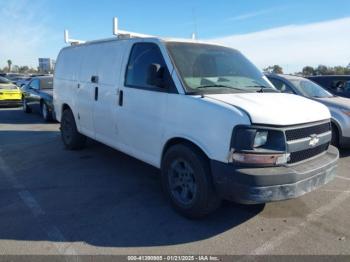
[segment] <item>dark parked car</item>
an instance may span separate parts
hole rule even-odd
[[[29,76],[24,74],[16,73],[7,73],[5,77],[10,80],[13,84],[17,84],[17,80],[18,81],[28,78]]]
[[[296,76],[286,75],[266,74],[268,78],[279,91],[303,96],[321,103],[328,107],[330,111],[332,119],[332,144],[336,146],[350,148],[350,99],[334,95],[316,83],[308,79]]]
[[[53,76],[42,76],[40,77],[36,77],[32,78],[30,82],[22,88],[23,97],[22,98],[23,108],[24,112],[29,113],[35,111],[41,113],[45,121],[49,121],[54,119],[55,117],[53,105]]]
[[[350,98],[350,75],[325,75],[321,76],[312,76],[306,77],[309,79],[317,83],[328,90],[329,91],[336,95]]]

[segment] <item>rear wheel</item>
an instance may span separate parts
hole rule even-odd
[[[63,112],[61,122],[61,136],[64,144],[67,149],[71,150],[75,150],[80,149],[84,147],[86,142],[86,137],[78,132],[74,116],[71,110],[66,108]]]
[[[191,218],[199,218],[204,216],[215,210],[219,206],[221,201],[214,190],[211,178],[210,167],[207,159],[200,150],[191,145],[183,144],[177,144],[168,149],[163,158],[161,170],[162,172],[162,180],[165,191],[175,209],[184,216]]]
[[[22,101],[22,108],[25,113],[30,113],[31,111],[30,107],[27,105],[27,102],[25,98],[23,96]]]
[[[41,105],[41,112],[43,119],[47,122],[51,121],[52,120],[52,116],[46,103],[44,102],[42,102]]]

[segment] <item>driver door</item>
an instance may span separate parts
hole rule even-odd
[[[27,104],[32,110],[39,111],[40,109],[40,97],[39,93],[40,87],[40,80],[38,79],[34,79],[28,84],[27,93],[28,91],[26,98]]]
[[[156,164],[159,160],[159,156],[161,148],[161,140],[164,128],[164,124],[170,120],[164,119],[166,114],[168,94],[175,88],[160,49],[156,43],[139,42],[134,44],[131,48],[130,55],[125,59],[124,63],[126,70],[125,77],[121,77],[117,110],[118,119],[117,124],[119,141],[127,153],[151,164]],[[157,65],[164,70],[163,77],[165,85],[161,88],[155,84],[151,84],[148,80],[150,67],[152,65]]]

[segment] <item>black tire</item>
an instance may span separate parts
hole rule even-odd
[[[339,147],[339,133],[338,129],[335,124],[332,123],[332,133],[331,144],[336,147]]]
[[[213,186],[210,169],[209,162],[205,155],[197,148],[189,144],[178,144],[171,147],[166,151],[162,161],[161,171],[162,175],[162,181],[165,192],[174,208],[181,214],[189,218],[201,218],[212,212],[220,206],[221,200],[216,193]]]
[[[46,122],[48,122],[52,121],[52,116],[51,112],[50,112],[47,104],[43,101],[42,103],[41,101],[41,114],[43,118]]]
[[[83,135],[78,132],[74,116],[71,110],[66,108],[63,112],[61,122],[61,136],[64,144],[67,149],[72,150],[76,150],[80,149],[84,147],[86,143],[86,136]]]
[[[30,107],[28,106],[25,98],[23,96],[22,101],[22,108],[25,113],[30,113],[31,111]]]

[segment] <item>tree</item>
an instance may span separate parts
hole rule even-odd
[[[346,74],[346,68],[341,66],[335,66],[333,69],[333,73],[337,75],[342,75]]]
[[[331,74],[331,73],[327,66],[323,65],[319,65],[316,69],[316,71],[315,69],[317,75],[324,75]]]
[[[13,65],[12,68],[12,72],[14,72],[18,73],[19,71],[19,66],[17,65]]]
[[[268,67],[263,69],[264,72],[272,73],[277,74],[283,74],[283,68],[281,66],[277,65],[272,65],[274,66],[268,66]]]
[[[315,71],[313,67],[309,66],[305,66],[302,70],[302,74],[305,76],[310,76],[315,74]]]
[[[7,59],[8,68],[8,72],[11,72],[12,61],[9,59],[8,61]]]
[[[27,73],[29,71],[29,67],[27,66],[20,66],[19,69],[19,73]]]

